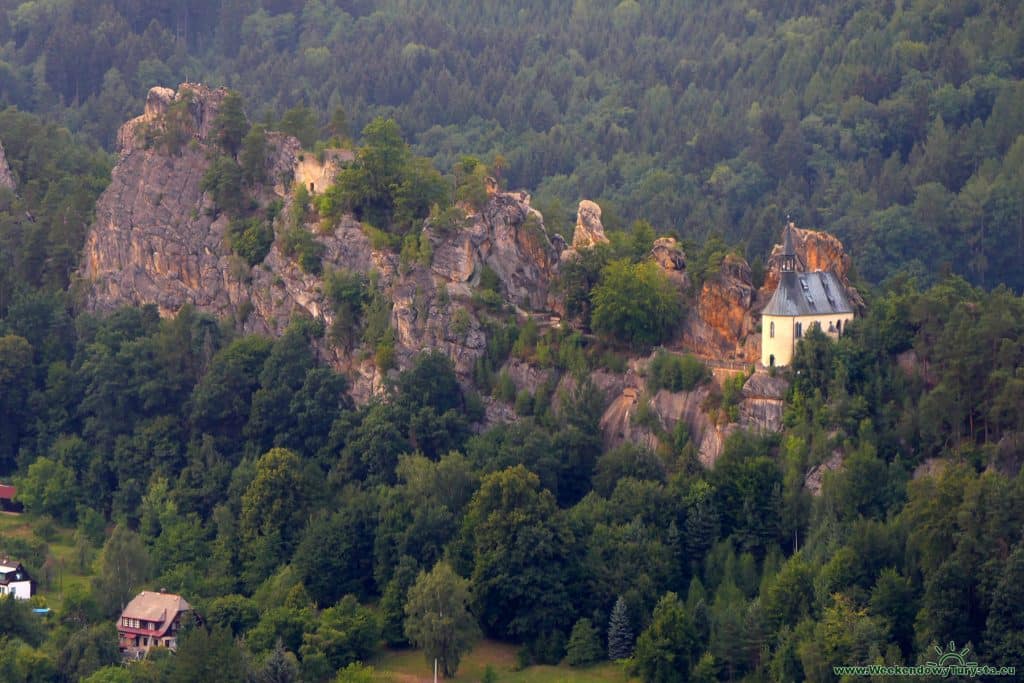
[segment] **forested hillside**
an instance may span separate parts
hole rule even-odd
[[[579,196],[599,201],[612,228],[643,216],[661,230],[699,241],[714,233],[746,246],[750,258],[765,253],[787,213],[802,225],[829,230],[851,245],[863,276],[876,283],[900,269],[915,273],[926,283],[953,271],[982,286],[1024,287],[1018,256],[1024,248],[1024,149],[1017,142],[1024,129],[1024,11],[1019,3],[972,0],[789,2],[523,2],[488,5],[458,1],[224,0],[172,2],[65,0],[5,1],[0,30],[0,102],[51,114],[110,149],[117,126],[138,109],[148,87],[190,80],[230,86],[243,94],[254,118],[281,122],[307,144],[334,133],[356,133],[377,114],[395,118],[417,147],[446,172],[465,153],[496,161],[508,185],[531,188],[554,231],[566,228]]]
[[[446,0],[0,1],[0,128],[15,188],[0,188],[0,481],[15,483],[24,515],[0,514],[0,557],[17,558],[39,583],[30,605],[0,596],[0,682],[382,681],[397,652],[415,647],[449,677],[481,636],[519,652],[484,679],[531,680],[554,671],[565,680],[848,682],[833,666],[934,662],[950,643],[980,664],[1024,668],[1024,268],[1024,11],[1017,2],[938,1],[469,3]],[[242,303],[219,320],[189,304],[163,315],[154,303],[96,313],[80,261],[100,195],[111,183],[117,127],[140,112],[149,86],[188,80],[231,86],[203,135],[188,128],[192,99],[166,94],[164,127],[141,120],[131,153],[192,176],[201,203],[188,226],[220,224],[238,292],[257,271],[276,307],[286,284],[313,282],[332,316],[286,318],[274,337],[247,334]],[[745,252],[749,292],[757,292],[784,216],[839,235],[852,255],[866,308],[837,341],[810,330],[789,368],[757,373],[784,386],[779,430],[744,432],[736,421],[749,369],[728,368],[726,380],[672,345],[701,285]],[[499,200],[526,239],[512,245],[543,264],[565,325],[549,324],[539,280],[509,276],[480,260],[452,292],[441,274],[466,266],[451,248],[441,269],[430,237],[461,238]],[[180,592],[204,620],[186,624],[178,648],[123,667],[114,623],[126,602],[141,589]],[[713,467],[705,467],[685,421],[668,426],[643,402],[623,419],[651,438],[625,442],[601,423],[611,385],[627,375],[646,391],[694,408],[729,436]],[[444,308],[447,325],[479,351],[463,374],[444,349],[428,348],[396,363],[396,291],[406,312]],[[274,129],[295,135],[310,160],[353,148],[334,185],[311,196],[304,183],[276,195],[267,171],[282,139]],[[571,239],[573,211],[583,196],[601,202],[605,242],[555,252],[556,231]],[[380,370],[374,394],[358,397],[338,357]],[[331,258],[355,241],[379,267],[365,273],[331,267]],[[124,235],[145,217],[129,215],[92,228]],[[534,194],[513,199],[489,188],[487,176]],[[669,269],[650,250],[659,235],[675,235],[687,248],[663,241]],[[179,206],[144,186],[137,206]]]

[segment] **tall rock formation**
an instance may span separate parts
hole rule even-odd
[[[604,244],[609,242],[604,230],[601,220],[602,210],[598,204],[589,200],[582,200],[578,205],[577,221],[572,242],[572,248],[578,250],[592,248],[600,244]]]
[[[107,310],[123,304],[155,303],[163,315],[171,315],[187,302],[215,315],[228,315],[248,296],[244,282],[254,274],[241,270],[226,245],[227,216],[214,217],[214,207],[199,186],[209,165],[210,135],[213,121],[227,92],[184,83],[177,92],[167,88],[152,88],[148,94],[144,114],[125,123],[118,132],[119,159],[112,171],[111,183],[96,204],[96,216],[86,240],[82,274],[92,285],[88,305],[94,309]],[[182,128],[178,133],[188,141],[175,150],[163,149],[151,141],[173,124]],[[167,114],[174,103],[183,104],[182,120],[169,121]],[[275,150],[287,156],[290,149]]]
[[[226,240],[229,220],[214,207],[199,185],[210,163],[213,124],[226,92],[184,83],[176,92],[166,88],[151,89],[143,115],[126,123],[119,132],[120,158],[112,173],[112,182],[97,203],[95,220],[87,237],[81,272],[91,286],[87,305],[94,310],[108,310],[124,304],[156,304],[162,315],[174,315],[185,303],[217,316],[238,318],[247,332],[277,334],[297,315],[322,320],[329,328],[334,317],[320,277],[306,273],[274,243],[263,262],[252,267],[231,252]],[[480,212],[468,214],[465,227],[450,234],[437,234],[427,225],[424,230],[434,252],[431,265],[400,264],[397,254],[374,249],[358,222],[347,216],[325,234],[316,224],[305,227],[324,248],[323,268],[378,273],[377,281],[392,306],[391,319],[399,368],[423,348],[438,348],[449,354],[462,378],[468,378],[486,343],[478,318],[468,301],[485,265],[498,274],[504,298],[526,309],[544,309],[559,257],[526,193],[494,193]],[[308,174],[297,139],[278,133],[268,135],[269,181],[263,192],[265,201],[290,189],[297,171]],[[324,344],[321,351],[337,368],[352,374],[356,400],[366,400],[383,384],[379,371],[366,356]],[[188,142],[173,151],[152,142],[172,125],[185,126]],[[291,195],[281,197],[290,205]]]

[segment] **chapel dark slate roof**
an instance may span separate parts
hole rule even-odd
[[[780,282],[771,299],[762,311],[762,315],[787,316],[826,315],[836,313],[854,313],[853,308],[849,302],[844,288],[833,272],[815,272],[805,273],[784,271],[780,275]]]

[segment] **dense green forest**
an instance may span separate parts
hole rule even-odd
[[[1024,288],[1019,256],[1024,249],[1024,142],[1024,22],[1020,3],[977,0],[907,0],[652,2],[594,0],[569,3],[521,2],[492,5],[451,0],[226,0],[163,2],[68,0],[3,1],[0,6],[0,102],[51,116],[110,150],[118,124],[140,110],[147,88],[190,80],[230,86],[244,95],[252,117],[290,129],[308,144],[347,124],[353,134],[376,116],[393,117],[421,152],[446,173],[464,153],[495,160],[509,185],[531,188],[552,229],[567,231],[580,196],[599,201],[612,228],[645,217],[657,230],[700,241],[712,233],[745,245],[750,258],[765,253],[787,213],[803,226],[829,230],[849,244],[862,276],[875,283],[903,269],[930,283],[952,271],[979,285]]]
[[[78,311],[70,259],[49,258],[51,246],[80,238],[57,229],[84,219],[109,170],[107,157],[28,114],[7,111],[0,119],[0,134],[20,130],[7,152],[22,181],[20,197],[6,193],[4,269],[9,297],[0,326],[0,471],[14,476],[36,533],[0,537],[3,550],[22,559],[50,593],[54,588],[54,527],[73,527],[74,563],[95,575],[92,582],[67,590],[54,620],[45,627],[22,605],[0,600],[0,667],[4,680],[240,680],[249,673],[270,680],[354,680],[381,643],[430,645],[430,628],[412,618],[440,585],[462,615],[459,643],[479,633],[521,645],[522,663],[567,661],[575,665],[629,654],[642,680],[833,680],[831,665],[927,661],[935,644],[955,641],[988,663],[1013,666],[1024,656],[1017,628],[1024,575],[1024,478],[1017,473],[1024,420],[1024,300],[1005,288],[986,291],[952,275],[926,290],[904,277],[873,293],[867,314],[837,343],[812,334],[798,348],[782,435],[734,435],[713,470],[702,469],[686,430],[667,435],[657,453],[631,445],[605,450],[597,423],[603,407],[587,376],[604,359],[550,348],[531,326],[506,325],[488,349],[495,368],[511,353],[574,374],[580,390],[557,398],[547,389],[514,398],[520,421],[479,432],[480,398],[460,388],[447,357],[426,352],[389,387],[388,399],[357,408],[347,396],[347,379],[321,364],[309,341],[326,330],[299,319],[278,340],[237,335],[234,325],[186,310],[162,321],[153,307],[127,308],[101,318]],[[110,620],[141,584],[187,594],[208,621],[185,636],[179,654],[120,670]],[[693,364],[656,357],[651,383],[681,390],[705,380]],[[847,459],[815,498],[804,486],[804,473],[839,450]],[[921,464],[940,470],[935,477],[912,478]],[[444,661],[456,671],[457,653]]]
[[[924,663],[951,640],[982,664],[1024,667],[1024,475],[1019,474],[1024,428],[1024,165],[1024,26],[1018,4],[994,2],[596,2],[507,4],[356,0],[173,2],[36,0],[0,3],[0,136],[18,188],[0,191],[0,478],[17,482],[32,534],[0,534],[0,550],[25,562],[56,610],[45,621],[14,600],[0,599],[0,681],[370,681],[363,664],[384,648],[414,645],[441,657],[443,672],[454,673],[468,644],[481,635],[520,646],[519,662],[584,665],[623,657],[642,681],[835,681],[834,664]],[[514,403],[519,421],[483,429],[480,396],[459,384],[447,357],[427,351],[389,383],[385,399],[355,406],[345,377],[323,364],[312,341],[329,331],[298,319],[277,339],[240,335],[235,324],[186,309],[166,320],[151,305],[98,316],[83,312],[75,270],[95,201],[109,180],[116,127],[139,111],[148,86],[188,79],[232,86],[259,120],[295,134],[307,145],[368,130],[362,143],[400,146],[398,126],[446,177],[408,161],[428,188],[465,177],[473,153],[508,185],[532,188],[551,230],[571,231],[571,211],[581,196],[600,200],[608,227],[635,230],[562,277],[583,312],[633,281],[654,230],[689,241],[692,271],[715,268],[727,242],[763,258],[784,215],[843,237],[865,282],[868,311],[837,343],[810,333],[793,361],[782,434],[734,434],[713,470],[703,468],[686,430],[664,435],[656,452],[630,444],[606,449],[597,423],[604,408],[588,377],[610,361],[509,318],[492,330],[476,389]],[[141,586],[187,595],[207,623],[187,629],[177,654],[120,668],[112,619]],[[521,394],[496,369],[511,355],[575,376],[577,390],[558,397],[552,384]],[[694,359],[654,357],[649,383],[680,391],[707,380]],[[82,584],[62,586],[56,548],[66,528]],[[814,496],[803,486],[806,473],[839,452],[845,461]],[[338,300],[371,310],[365,281],[333,280]],[[655,339],[661,325],[629,334],[599,314],[592,325],[627,342]],[[410,223],[400,203],[377,206],[348,196],[346,207]]]

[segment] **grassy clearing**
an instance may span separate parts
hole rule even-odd
[[[28,517],[22,514],[4,512],[0,514],[0,535],[24,538],[31,538],[34,534]]]
[[[76,546],[73,528],[55,525],[51,540],[47,541],[39,538],[33,526],[39,521],[29,516],[5,513],[0,515],[0,537],[16,538],[28,540],[41,540],[46,544],[47,564],[45,571],[34,570],[33,577],[37,581],[36,592],[44,599],[47,606],[59,610],[63,603],[64,594],[70,590],[78,589],[84,591],[88,589],[93,576],[92,567],[92,560],[95,556],[94,550],[82,569]]]
[[[619,666],[611,663],[582,668],[564,666],[532,666],[516,672],[516,646],[484,639],[461,661],[458,674],[455,678],[447,680],[463,683],[473,683],[480,681],[488,664],[492,666],[497,674],[499,683],[584,683],[605,681],[611,683],[630,683],[636,679],[629,679]],[[381,681],[392,681],[396,683],[430,683],[432,679],[432,666],[427,662],[421,650],[387,650],[376,657],[371,663],[376,670]]]

